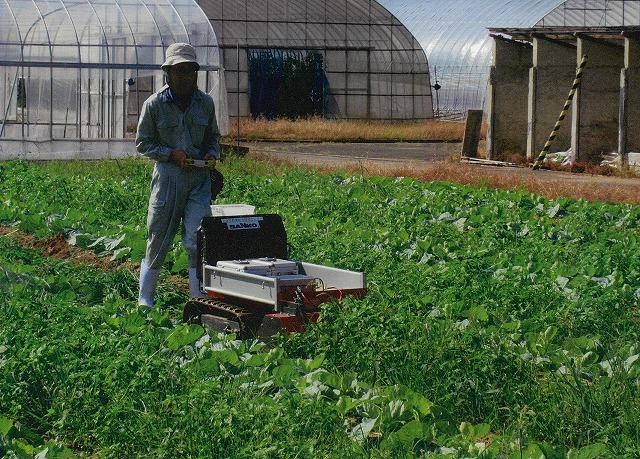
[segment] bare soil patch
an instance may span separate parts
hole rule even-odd
[[[103,256],[99,256],[94,252],[69,244],[62,234],[51,237],[39,238],[12,227],[0,226],[0,237],[9,237],[16,241],[21,247],[34,250],[49,258],[90,266],[103,271],[109,271],[125,269],[138,274],[140,270],[139,264],[120,260],[112,261],[109,257]],[[174,286],[185,291],[189,290],[188,281],[184,276],[176,275],[171,275],[169,281]]]
[[[0,226],[0,237],[9,237],[16,241],[22,247],[35,250],[48,257],[63,260],[89,265],[97,268],[103,270],[128,269],[134,271],[139,271],[139,267],[135,264],[121,261],[113,261],[106,257],[101,257],[91,251],[80,248],[69,244],[62,234],[51,237],[39,238],[12,227]]]

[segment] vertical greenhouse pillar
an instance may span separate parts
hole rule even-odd
[[[628,152],[640,152],[640,130],[635,127],[640,125],[640,39],[626,37],[625,42],[624,67],[621,71],[620,116],[619,139],[618,152],[621,156],[623,163],[628,163]]]
[[[573,119],[572,128],[572,147],[575,161],[597,163],[601,162],[603,153],[618,152],[619,107],[620,101],[620,70],[623,66],[624,60],[624,48],[601,40],[578,37],[578,44],[576,65],[579,65],[583,55],[588,55],[588,63],[583,73],[581,84],[574,102],[572,114]]]
[[[487,158],[492,159],[504,159],[508,153],[523,154],[527,149],[527,129],[528,115],[527,110],[529,70],[532,64],[532,49],[531,45],[494,36],[493,59],[494,64],[491,70],[490,82],[489,111],[487,149]]]
[[[530,74],[529,89],[529,129],[527,147],[527,159],[535,160],[547,141],[550,134],[566,101],[567,94],[573,83],[575,75],[575,59],[576,51],[574,46],[558,41],[534,37],[533,42],[534,59]],[[571,126],[570,113],[568,113],[556,135],[553,145],[554,151],[567,151],[571,146]]]

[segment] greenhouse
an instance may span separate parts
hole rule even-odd
[[[231,116],[250,117],[282,117],[295,118],[313,116],[348,119],[421,120],[433,117],[431,85],[426,56],[421,46],[403,24],[375,0],[303,0],[289,1],[239,0],[200,0],[200,5],[212,23],[221,47],[227,80],[229,110]]]
[[[492,40],[488,32],[489,27],[531,27],[549,12],[564,2],[560,0],[484,0],[471,2],[467,0],[380,0],[381,4],[394,14],[416,38],[426,53],[429,64],[432,83],[439,88],[434,94],[434,111],[437,116],[458,118],[463,117],[468,109],[485,109],[492,55]]]
[[[194,0],[1,0],[0,5],[0,44],[3,50],[0,56],[0,157],[27,153],[31,157],[78,153],[85,157],[93,155],[100,157],[131,154],[139,109],[145,99],[165,83],[160,66],[164,59],[164,51],[169,44],[180,41],[189,42],[195,46],[202,66],[199,78],[199,87],[212,94],[217,103],[220,128],[227,127],[226,95],[217,39],[210,22]]]
[[[640,24],[640,3],[636,0],[534,0],[484,0],[478,3],[461,0],[297,0],[293,1],[219,0],[0,0],[0,41],[3,51],[0,57],[0,158],[16,154],[43,155],[82,152],[82,157],[135,154],[132,138],[142,102],[165,83],[160,67],[166,47],[176,41],[189,42],[196,46],[202,67],[198,85],[215,98],[221,132],[227,133],[229,118],[323,118],[421,121],[433,117],[464,118],[469,108],[490,112],[488,146],[492,154],[525,148],[529,157],[538,149],[547,129],[541,120],[557,107],[557,94],[548,105],[541,85],[535,91],[535,107],[522,95],[531,90],[528,73],[534,70],[532,51],[544,48],[538,34],[574,49],[582,43],[575,35],[596,28],[608,33],[618,59],[612,72],[632,69],[623,59],[634,59],[631,31]],[[520,49],[522,61],[512,61],[518,72],[506,71],[507,79],[496,82],[496,49]],[[636,88],[631,77],[623,88],[626,99],[619,111],[632,119]],[[510,85],[520,87],[518,110],[510,110],[500,99]],[[571,146],[571,133],[562,131],[556,148]],[[608,139],[600,148],[612,149],[614,135],[608,131],[594,139]],[[619,123],[611,107],[609,120],[591,123],[595,127]],[[563,74],[572,73],[576,53],[572,53]],[[621,98],[619,82],[609,99]],[[573,34],[570,40],[561,36],[565,33]]]

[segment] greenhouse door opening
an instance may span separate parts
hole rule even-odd
[[[271,49],[248,49],[250,110],[252,118],[286,118],[293,119],[323,116],[324,110],[324,88],[326,79],[324,73],[322,55],[314,51]]]

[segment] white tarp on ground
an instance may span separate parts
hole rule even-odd
[[[545,161],[549,162],[553,162],[564,165],[570,165],[575,162],[575,158],[572,153],[572,149],[565,151],[551,153],[546,156]],[[616,152],[613,152],[603,155],[603,159],[600,164],[602,166],[608,166],[618,168],[622,168],[622,156]],[[640,169],[640,152],[629,152],[626,154],[627,158],[627,163],[630,168],[636,169]]]
[[[613,152],[606,155],[600,165],[605,165],[618,168],[622,167],[622,158],[617,152]],[[640,168],[640,152],[627,152],[627,161],[630,168],[636,169]]]

